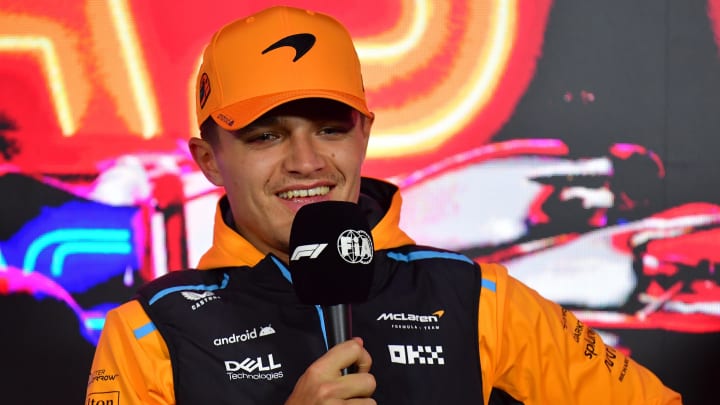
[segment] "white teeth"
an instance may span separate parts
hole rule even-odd
[[[284,192],[278,194],[279,197],[285,199],[302,198],[306,197],[321,196],[327,194],[330,190],[330,186],[322,186],[309,189],[295,190]]]

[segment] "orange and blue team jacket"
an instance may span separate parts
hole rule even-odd
[[[681,404],[680,395],[665,386],[653,373],[603,342],[599,335],[569,312],[508,275],[505,268],[497,264],[478,264],[458,253],[418,246],[398,227],[401,202],[397,187],[377,180],[363,179],[361,206],[367,211],[375,246],[374,275],[369,300],[352,306],[353,335],[362,337],[373,360],[372,370],[378,384],[374,397],[379,404]],[[328,349],[320,307],[301,304],[293,291],[290,275],[284,264],[272,255],[264,255],[227,225],[227,200],[222,198],[216,212],[213,245],[201,259],[197,270],[172,272],[142,287],[136,298],[109,312],[97,347],[87,389],[87,403],[155,404],[194,403],[283,403],[306,367]]]

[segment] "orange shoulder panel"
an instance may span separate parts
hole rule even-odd
[[[577,319],[573,313],[542,297],[537,292],[510,276],[503,266],[495,264],[482,264],[483,280],[479,312],[479,343],[484,395],[487,399],[493,387],[503,390],[525,405],[556,403],[629,404],[682,404],[680,395],[668,388],[650,371],[619,351],[604,343],[598,333]]]
[[[138,302],[133,300],[110,311],[107,316],[95,354],[87,388],[86,403],[121,403],[125,405],[156,404],[175,404],[171,365],[166,344]]]

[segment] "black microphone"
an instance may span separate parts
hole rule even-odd
[[[374,250],[370,228],[366,218],[357,204],[343,201],[324,201],[303,206],[298,211],[292,224],[290,236],[290,254],[289,267],[295,292],[302,303],[322,306],[329,348],[352,337],[351,304],[367,300],[373,275],[372,261]],[[347,374],[348,370],[343,370],[343,375]]]

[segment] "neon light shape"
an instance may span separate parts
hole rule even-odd
[[[366,87],[372,89],[380,89],[392,85],[397,80],[403,80],[409,78],[419,69],[432,64],[434,59],[447,48],[451,31],[448,27],[452,20],[451,12],[452,6],[451,2],[435,2],[416,0],[403,0],[400,15],[393,26],[378,34],[371,37],[354,39],[357,51],[362,63],[363,75]]]
[[[62,270],[66,257],[73,254],[83,253],[90,254],[128,254],[132,251],[130,244],[125,242],[118,243],[96,242],[74,242],[70,243],[64,243],[58,246],[57,249],[53,252],[51,264],[51,276],[58,277],[62,275]]]
[[[387,179],[402,189],[418,184],[442,173],[450,171],[458,167],[510,156],[518,156],[524,154],[536,154],[546,156],[565,156],[568,152],[568,148],[561,140],[551,139],[517,139],[483,145],[455,155],[450,156],[413,172],[406,176],[397,176],[391,177]]]
[[[424,0],[414,0],[412,8],[414,12],[409,19],[409,27],[402,37],[391,43],[374,44],[369,42],[355,41],[358,55],[362,61],[379,61],[387,64],[388,59],[393,60],[400,59],[411,50],[416,47],[423,35],[428,33],[428,22],[431,18],[432,3]]]
[[[42,297],[52,297],[67,304],[72,310],[80,322],[80,332],[85,339],[94,344],[97,344],[97,337],[91,334],[88,328],[84,327],[86,317],[85,312],[75,300],[72,295],[54,280],[40,273],[33,273],[27,274],[11,267],[3,271],[0,279],[7,287],[6,294],[21,293],[28,293],[37,298]]]
[[[126,1],[122,0],[112,0],[107,3],[111,14],[113,26],[119,43],[122,56],[122,61],[125,65],[129,77],[131,90],[134,97],[134,103],[141,121],[141,130],[144,138],[150,138],[157,134],[161,131],[160,125],[157,119],[158,114],[157,105],[150,82],[142,53],[139,47],[140,42],[137,37]]]
[[[5,270],[8,268],[7,262],[2,252],[2,249],[0,249],[0,271]]]
[[[42,36],[28,35],[24,36],[10,36],[0,37],[0,51],[27,51],[38,54],[50,91],[57,118],[62,132],[64,136],[70,136],[76,132],[76,126],[71,111],[70,103],[68,99],[67,89],[55,45],[50,38]]]
[[[105,320],[105,318],[89,318],[85,319],[85,326],[87,329],[99,331],[100,329],[101,331],[104,326]]]
[[[130,237],[130,231],[123,229],[92,229],[76,228],[74,229],[62,229],[46,233],[31,243],[26,253],[23,265],[23,272],[28,273],[34,271],[39,256],[45,249],[54,244],[72,241],[93,241],[114,242],[124,242],[129,243]]]

